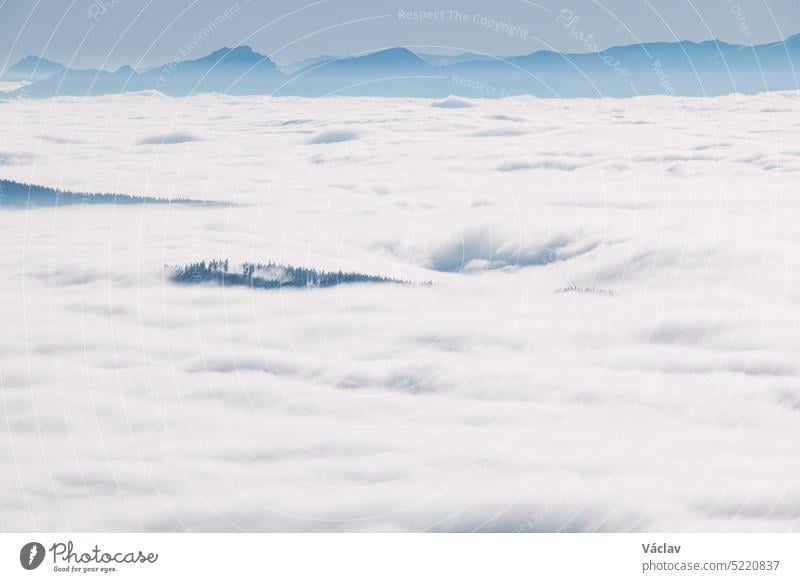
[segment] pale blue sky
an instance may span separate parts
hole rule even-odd
[[[729,42],[756,44],[777,40],[800,32],[800,0],[557,0],[498,0],[488,1],[392,0],[268,0],[0,0],[0,70],[29,54],[38,54],[77,67],[115,68],[122,64],[145,66],[188,57],[193,59],[220,47],[247,44],[281,63],[324,54],[349,54],[393,46],[407,46],[422,51],[443,52],[432,47],[451,47],[457,51],[470,50],[498,55],[518,55],[544,48],[566,51],[587,51],[586,46],[556,20],[560,10],[570,10],[578,19],[570,29],[590,35],[600,48],[641,41],[722,39]],[[422,10],[435,13],[422,23],[405,15]]]

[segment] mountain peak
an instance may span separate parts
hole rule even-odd
[[[28,55],[16,63],[16,65],[31,65],[47,60],[42,58],[35,55]]]
[[[800,33],[787,37],[784,41],[785,44],[789,44],[793,45],[796,44],[800,44]]]
[[[364,54],[333,59],[309,64],[302,70],[314,75],[320,75],[329,76],[339,74],[357,75],[361,74],[374,75],[376,71],[395,72],[401,71],[406,72],[431,67],[429,63],[410,50],[402,47],[395,47]]]
[[[2,81],[21,81],[30,82],[42,80],[62,71],[66,68],[58,63],[33,55],[29,55],[20,60],[6,71],[2,77]]]
[[[403,47],[393,47],[366,54],[355,58],[374,61],[378,61],[390,63],[414,63],[425,62],[415,52]]]
[[[256,52],[250,47],[246,45],[241,45],[232,48],[224,47],[209,54],[205,59],[214,60],[224,59],[227,61],[246,61],[251,62],[255,61],[270,60],[267,56]]]

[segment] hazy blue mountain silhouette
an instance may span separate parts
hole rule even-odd
[[[135,84],[136,73],[128,66],[124,66],[114,72],[92,69],[66,69],[47,78],[18,89],[9,95],[14,96],[42,98],[60,95],[94,95],[115,94],[138,89]]]
[[[797,72],[800,67],[799,35],[780,43],[750,47],[729,44],[717,41],[664,43],[649,43],[615,47],[595,53],[560,53],[549,51],[538,51],[529,55],[493,61],[457,63],[444,68],[458,78],[470,80],[469,89],[456,93],[468,96],[491,96],[528,93],[543,97],[624,97],[637,95],[668,94],[694,96],[798,89]]]
[[[332,59],[314,63],[294,73],[280,90],[278,94],[314,96],[333,94],[341,95],[416,96],[426,94],[426,80],[439,74],[436,67],[427,62],[408,49],[402,48],[391,48],[360,56]]]
[[[31,82],[43,80],[56,74],[64,70],[64,66],[58,63],[42,58],[34,56],[27,56],[18,62],[10,68],[0,77],[0,81],[11,82]]]
[[[59,95],[98,95],[119,93],[129,91],[156,90],[168,95],[181,96],[197,93],[216,92],[234,94],[256,94],[269,93],[275,89],[284,78],[269,58],[243,46],[231,49],[222,48],[200,59],[169,63],[138,73],[128,66],[123,67],[112,73],[99,70],[67,70],[13,92],[11,96],[44,97]]]
[[[343,58],[344,57],[333,55],[320,55],[320,56],[304,59],[294,62],[285,64],[278,66],[279,70],[286,75],[291,75],[309,67],[322,64],[326,62]]]
[[[426,97],[443,97],[450,95],[488,98],[529,93],[541,97],[624,97],[638,95],[665,94],[696,96],[798,89],[800,76],[800,34],[781,42],[752,46],[734,45],[718,41],[692,42],[657,42],[615,47],[593,53],[565,53],[538,51],[528,55],[505,58],[494,58],[477,55],[454,55],[437,59],[428,54],[426,59],[405,48],[393,48],[355,57],[322,57],[286,68],[291,74],[282,73],[269,58],[245,46],[221,49],[199,59],[171,63],[140,72],[124,67],[113,73],[102,71],[62,71],[14,92],[10,96],[90,95],[154,89],[173,96],[209,92],[312,96],[355,95]]]
[[[407,48],[391,48],[359,56],[340,58],[327,61],[311,68],[316,72],[330,74],[355,73],[359,74],[369,71],[383,72],[387,71],[409,71],[414,72],[428,69],[432,66]],[[303,69],[301,73],[309,69]]]
[[[436,66],[443,66],[472,61],[503,60],[505,57],[494,57],[489,55],[474,53],[464,53],[451,55],[447,55],[428,53],[417,53],[418,56],[430,64]]]
[[[94,193],[69,191],[32,184],[22,183],[4,179],[0,179],[0,209],[7,208],[35,208],[84,204],[116,204],[120,205],[143,204],[171,204],[208,205],[223,206],[228,204],[181,198],[169,199],[165,198],[111,193]]]
[[[200,59],[171,63],[143,72],[138,76],[137,83],[142,89],[156,89],[166,94],[175,95],[186,95],[194,93],[215,92],[234,94],[254,94],[269,93],[275,90],[284,79],[284,75],[279,72],[275,64],[265,55],[257,53],[246,45],[233,48],[222,48]]]

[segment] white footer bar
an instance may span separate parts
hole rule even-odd
[[[348,582],[407,581],[537,580],[558,581],[608,580],[616,582],[630,580],[739,580],[800,581],[800,534],[335,534],[0,534],[0,580],[160,580],[221,579],[227,582],[251,580],[268,581],[344,580]]]

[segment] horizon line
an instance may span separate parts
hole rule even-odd
[[[241,48],[247,48],[256,54],[263,56],[280,68],[318,59],[327,58],[339,60],[362,57],[396,49],[405,49],[424,59],[423,56],[454,57],[471,55],[500,60],[530,56],[544,52],[565,55],[583,55],[598,54],[612,49],[665,44],[677,45],[687,43],[697,45],[707,43],[731,46],[752,48],[785,43],[795,37],[800,37],[800,30],[783,38],[756,44],[745,44],[733,43],[716,38],[711,38],[697,41],[688,39],[676,40],[661,40],[612,45],[596,51],[565,51],[543,48],[527,53],[501,55],[466,49],[455,49],[451,52],[438,53],[434,51],[445,47],[429,45],[397,45],[341,55],[323,53],[318,55],[289,61],[274,60],[268,53],[260,52],[251,45],[245,44],[218,47],[196,58],[174,59],[132,70],[139,72],[171,63],[189,62],[202,59],[224,50],[231,51]],[[69,68],[58,60],[35,54],[29,54],[16,61],[0,73],[2,75],[21,62],[31,58],[52,62],[65,68]],[[90,67],[94,70],[112,72],[131,65],[127,63],[112,69],[102,69]],[[86,70],[86,68],[76,68],[70,70]],[[419,49],[434,49],[429,51]]]

